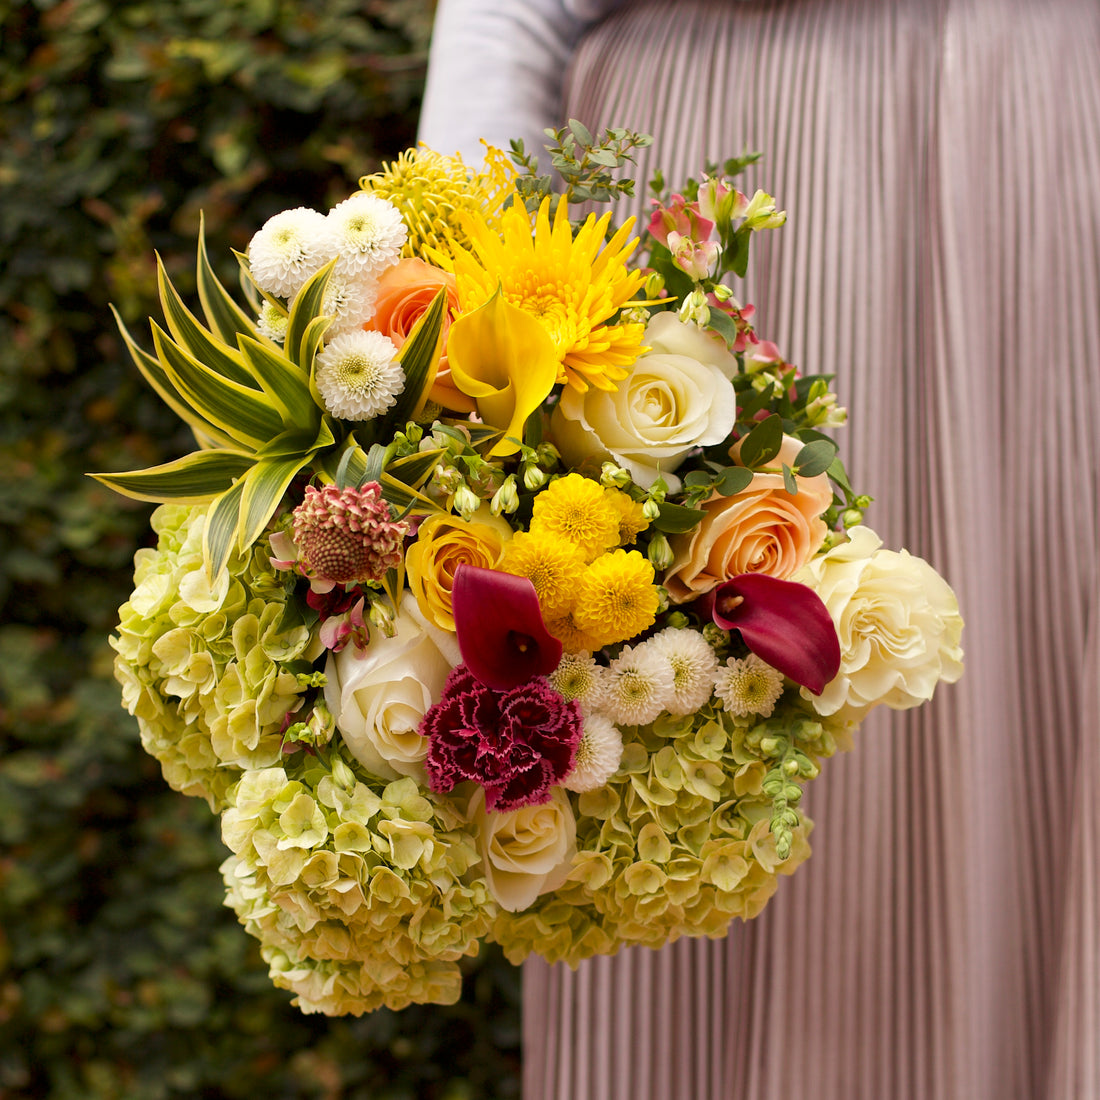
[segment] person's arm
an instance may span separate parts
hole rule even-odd
[[[481,138],[506,149],[508,138],[522,137],[529,151],[542,153],[544,127],[565,124],[560,115],[562,81],[574,48],[584,29],[622,0],[439,0],[432,42],[418,138],[441,153],[459,152],[471,163],[481,162]]]

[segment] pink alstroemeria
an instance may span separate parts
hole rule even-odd
[[[750,573],[736,576],[720,584],[700,601],[717,625],[726,630],[737,630],[750,650],[785,676],[818,695],[839,671],[841,656],[839,641],[834,624],[824,603],[812,589],[800,583],[782,580],[764,574]]]
[[[698,202],[687,203],[681,194],[675,193],[670,196],[670,203],[668,207],[662,206],[657,200],[653,200],[654,210],[648,227],[650,234],[662,244],[672,247],[669,243],[669,235],[674,232],[697,242],[707,241],[713,232],[714,223],[701,215]]]
[[[463,563],[456,569],[452,586],[452,608],[456,632],[463,661],[471,673],[483,684],[498,691],[507,691],[537,676],[545,676],[556,669],[562,654],[562,644],[546,630],[534,586],[529,579]]]
[[[719,249],[717,242],[709,241],[700,242],[677,232],[669,232],[667,242],[674,263],[694,280],[699,281],[706,278],[718,257]]]

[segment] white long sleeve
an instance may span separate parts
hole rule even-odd
[[[543,128],[567,121],[560,117],[562,81],[576,44],[585,29],[623,0],[439,0],[418,138],[444,154],[457,151],[473,163],[481,162],[480,138],[505,148],[509,138],[522,137],[528,149],[540,153],[545,141]]]

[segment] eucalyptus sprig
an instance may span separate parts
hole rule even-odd
[[[571,203],[589,202],[610,203],[623,196],[634,196],[634,178],[616,178],[616,173],[627,165],[635,163],[634,151],[652,144],[652,136],[620,128],[607,129],[599,140],[578,119],[570,119],[567,126],[559,129],[547,128],[544,132],[551,142],[547,146],[552,168],[564,185],[561,193],[554,193],[552,174],[539,174],[537,156],[526,151],[522,140],[512,140],[509,156],[520,171],[515,185],[529,210],[536,211],[544,199],[550,196],[552,213],[562,198]]]

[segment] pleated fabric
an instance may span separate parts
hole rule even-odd
[[[1100,1093],[1100,329],[1100,6],[1093,0],[792,0],[626,3],[580,42],[567,81],[562,117],[650,131],[658,140],[640,168],[662,165],[671,181],[747,148],[766,153],[746,184],[765,186],[790,213],[784,230],[756,236],[749,280],[737,293],[758,306],[758,329],[808,372],[830,372],[851,420],[839,438],[854,485],[877,498],[866,518],[890,545],[925,556],[956,588],[966,620],[967,673],[917,712],[872,714],[851,753],[828,762],[806,796],[815,853],[752,923],[734,925],[725,941],[682,941],[658,952],[636,948],[571,969],[526,963],[524,1100],[1096,1100]]]

